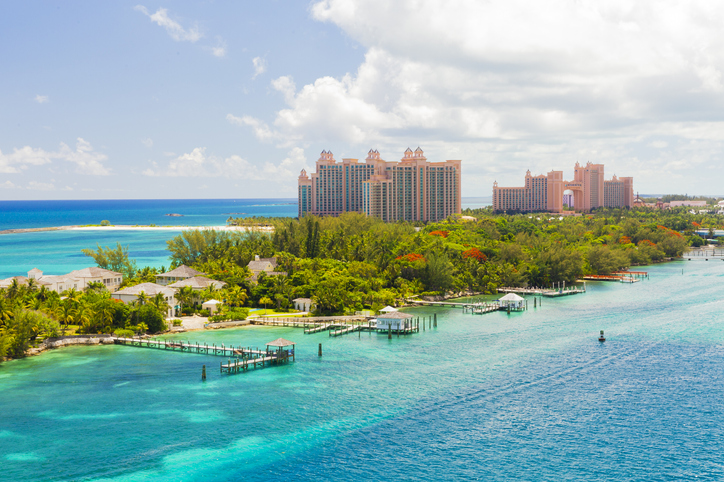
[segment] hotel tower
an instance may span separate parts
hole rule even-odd
[[[604,165],[588,163],[585,167],[576,162],[573,181],[564,181],[562,171],[552,171],[545,175],[532,176],[527,170],[524,187],[501,187],[495,182],[493,188],[493,211],[533,212],[538,211],[561,212],[564,204],[577,211],[588,211],[600,207],[633,207],[633,177],[614,177],[609,181],[604,180]]]
[[[378,217],[386,221],[438,221],[461,211],[460,185],[461,181],[461,161],[428,162],[420,148],[413,151],[408,148],[399,162],[384,161],[377,150],[370,150],[363,164],[356,159],[344,158],[341,163],[336,161],[331,152],[323,150],[316,164],[316,172],[309,176],[303,169],[298,180],[299,218],[308,213],[316,215],[338,215],[344,212],[363,212],[370,216]]]

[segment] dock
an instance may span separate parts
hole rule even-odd
[[[551,298],[572,295],[586,293],[585,285],[583,288],[573,287],[564,287],[566,286],[558,288],[511,288],[507,287],[503,288],[498,288],[498,293],[510,293],[534,295],[542,296]]]
[[[638,282],[641,280],[633,277],[620,274],[615,274],[611,274],[603,275],[588,275],[581,277],[585,280],[592,281],[612,281],[624,283],[633,283]]]
[[[252,323],[276,326],[302,328],[304,334],[314,334],[328,331],[331,338],[362,331],[390,334],[388,328],[381,328],[377,327],[373,318],[354,316],[331,316],[329,317],[289,318],[280,318],[276,319],[266,318],[262,320],[255,319]],[[393,328],[391,333],[396,335],[417,333],[425,330],[424,326],[426,322],[430,327],[437,326],[436,315],[428,317],[416,317],[408,328]]]
[[[266,349],[262,350],[248,347],[233,346],[200,344],[180,341],[163,340],[150,338],[134,338],[114,337],[114,343],[127,346],[176,351],[183,353],[190,353],[226,357],[227,363],[220,362],[220,373],[234,373],[245,372],[250,368],[262,368],[266,366],[282,364],[295,360],[295,343],[281,338],[266,344]],[[203,371],[205,380],[205,364]]]

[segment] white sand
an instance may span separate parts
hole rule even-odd
[[[201,230],[211,229],[221,231],[237,231],[244,232],[252,229],[267,232],[273,232],[273,226],[250,227],[242,226],[229,226],[225,225],[217,226],[152,226],[114,225],[111,226],[82,226],[68,227],[67,230],[78,230],[82,231],[101,230],[107,231],[122,230],[166,231]]]

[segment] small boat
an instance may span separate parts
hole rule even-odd
[[[604,330],[601,330],[600,332],[600,336],[598,337],[598,341],[601,342],[605,342],[606,339],[604,335]]]

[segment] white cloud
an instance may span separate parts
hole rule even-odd
[[[48,96],[37,94],[34,100],[38,103],[40,104],[49,102],[49,98]]]
[[[197,26],[185,29],[177,22],[171,19],[168,15],[168,10],[164,8],[159,8],[155,13],[151,14],[145,6],[138,5],[133,8],[149,17],[149,19],[158,25],[164,28],[171,38],[177,41],[184,41],[195,42],[203,37]]]
[[[8,180],[1,184],[0,183],[0,188],[5,189],[16,189],[19,187],[15,185],[15,184]]]
[[[145,147],[149,148],[153,147],[153,140],[150,138],[145,138],[141,140],[142,143]]]
[[[696,0],[688,2],[670,0],[633,2],[618,0],[599,2],[593,0],[536,2],[525,0],[399,0],[320,0],[311,6],[312,18],[334,24],[366,49],[365,59],[354,72],[338,77],[323,77],[298,88],[290,76],[278,77],[270,85],[283,96],[286,106],[268,119],[228,114],[229,121],[252,129],[257,138],[285,145],[332,147],[342,145],[353,153],[377,146],[393,159],[407,147],[421,144],[430,159],[463,158],[468,186],[491,183],[494,176],[518,183],[527,166],[539,173],[551,169],[571,170],[575,161],[602,161],[610,173],[639,176],[639,180],[661,178],[666,174],[648,175],[653,171],[722,162],[721,146],[724,129],[724,42],[717,19],[724,18],[724,4]]]
[[[266,60],[260,57],[254,57],[252,61],[254,68],[254,74],[251,79],[253,79],[267,71],[267,64]]]
[[[49,164],[56,160],[62,160],[76,165],[76,173],[92,175],[108,175],[111,171],[102,163],[108,159],[106,155],[94,151],[90,143],[79,137],[76,144],[76,149],[72,150],[69,146],[61,142],[58,151],[49,152],[39,148],[34,148],[27,146],[19,149],[15,148],[11,154],[4,155],[0,150],[0,173],[12,173],[16,174],[26,170],[31,166]]]
[[[211,51],[214,56],[221,58],[225,57],[227,50],[227,45],[225,41],[219,36],[216,37],[217,42],[217,46],[211,47]]]
[[[237,155],[233,155],[224,158],[206,153],[206,147],[199,147],[170,161],[165,167],[158,167],[157,163],[152,163],[153,168],[149,168],[143,171],[144,175],[154,177],[220,177],[245,180],[293,181],[307,162],[302,148],[294,148],[288,152],[288,157],[277,164],[270,162],[266,162],[260,167]]]
[[[50,191],[55,189],[54,184],[50,183],[46,183],[33,181],[30,181],[27,187],[27,189],[31,190],[46,191]]]

